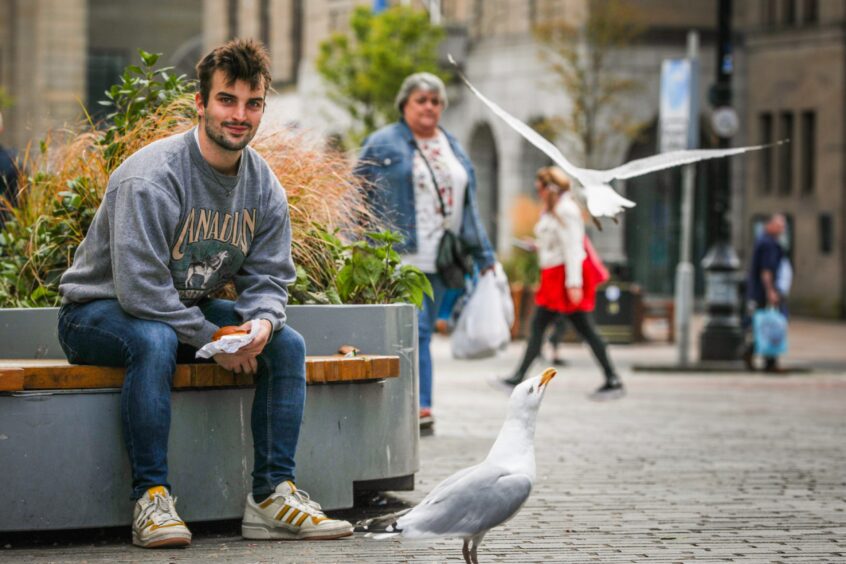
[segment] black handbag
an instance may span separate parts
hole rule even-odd
[[[445,227],[444,233],[438,244],[436,259],[436,270],[443,280],[447,288],[461,289],[465,288],[465,275],[471,275],[473,271],[473,260],[460,236],[454,233]],[[425,156],[420,149],[416,147],[431,176],[439,204],[439,213],[446,219],[444,204],[434,172]]]

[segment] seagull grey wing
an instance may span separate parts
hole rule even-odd
[[[449,537],[474,535],[487,530],[508,520],[519,510],[528,498],[532,487],[531,479],[523,474],[509,474],[500,468],[480,466],[473,472],[443,489],[435,496],[430,495],[410,512],[398,520],[397,527],[403,531],[403,535],[409,538]]]
[[[468,467],[458,471],[448,477],[434,487],[424,499],[422,503],[431,498],[438,496],[440,491],[448,487],[455,482],[467,474],[476,470],[481,465],[473,465],[475,466]]]
[[[592,175],[596,174],[597,178],[606,183],[614,179],[627,179],[674,167],[710,159],[726,157],[766,148],[773,145],[758,145],[724,149],[705,149],[683,150],[663,153],[640,159],[634,160],[614,168],[602,171],[591,171]]]
[[[480,93],[458,69],[456,72],[469,89],[496,115],[533,145],[543,152],[567,173],[582,182],[580,169],[567,160],[558,148],[526,124],[510,114]],[[459,69],[450,54],[449,61]]]

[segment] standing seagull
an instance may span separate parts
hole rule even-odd
[[[440,537],[461,537],[464,542],[462,551],[466,564],[477,564],[477,550],[483,538],[490,529],[511,519],[520,509],[529,497],[535,477],[534,436],[537,412],[549,382],[557,373],[549,367],[542,374],[526,380],[514,388],[509,401],[506,419],[487,457],[482,463],[457,472],[442,482],[424,498],[422,502],[397,519],[383,533],[372,535],[376,540],[398,536],[413,539],[422,539]]]

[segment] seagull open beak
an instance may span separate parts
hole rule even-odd
[[[541,377],[539,388],[542,388],[548,384],[548,382],[552,380],[558,372],[553,368],[547,368],[543,373]]]

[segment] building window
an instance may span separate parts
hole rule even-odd
[[[832,253],[834,244],[833,237],[833,221],[831,213],[821,213],[818,218],[819,232],[819,250],[820,254],[827,255]]]
[[[239,4],[238,0],[228,0],[227,8],[228,22],[228,34],[230,39],[238,38],[238,14]]]
[[[803,5],[802,21],[805,23],[816,23],[818,20],[818,0],[804,0]]]
[[[796,5],[795,0],[782,0],[782,23],[785,25],[794,25],[796,22]]]
[[[270,0],[261,0],[260,5],[259,26],[260,24],[260,39],[269,51],[271,47],[270,43],[271,37],[270,33],[271,23]]]
[[[89,53],[87,63],[87,107],[94,121],[99,121],[115,108],[101,105],[99,101],[107,100],[104,92],[110,89],[112,85],[120,83],[121,77],[125,67],[128,63],[127,55],[122,52],[97,51]]]
[[[793,160],[794,134],[794,115],[789,111],[781,112],[780,121],[780,139],[790,140],[791,141],[779,147],[779,169],[778,173],[779,193],[783,195],[789,195],[792,191]]]
[[[801,179],[802,183],[801,190],[803,194],[809,194],[814,193],[816,156],[816,111],[803,111],[801,119],[801,145],[800,149],[801,161]]]
[[[776,22],[776,0],[760,0],[761,4],[761,23],[766,27],[773,27]]]
[[[763,194],[768,194],[772,193],[772,171],[773,151],[773,147],[768,147],[761,151],[760,158],[760,181],[759,192]],[[759,117],[759,132],[760,144],[767,145],[773,142],[773,115],[769,112],[762,112]]]

